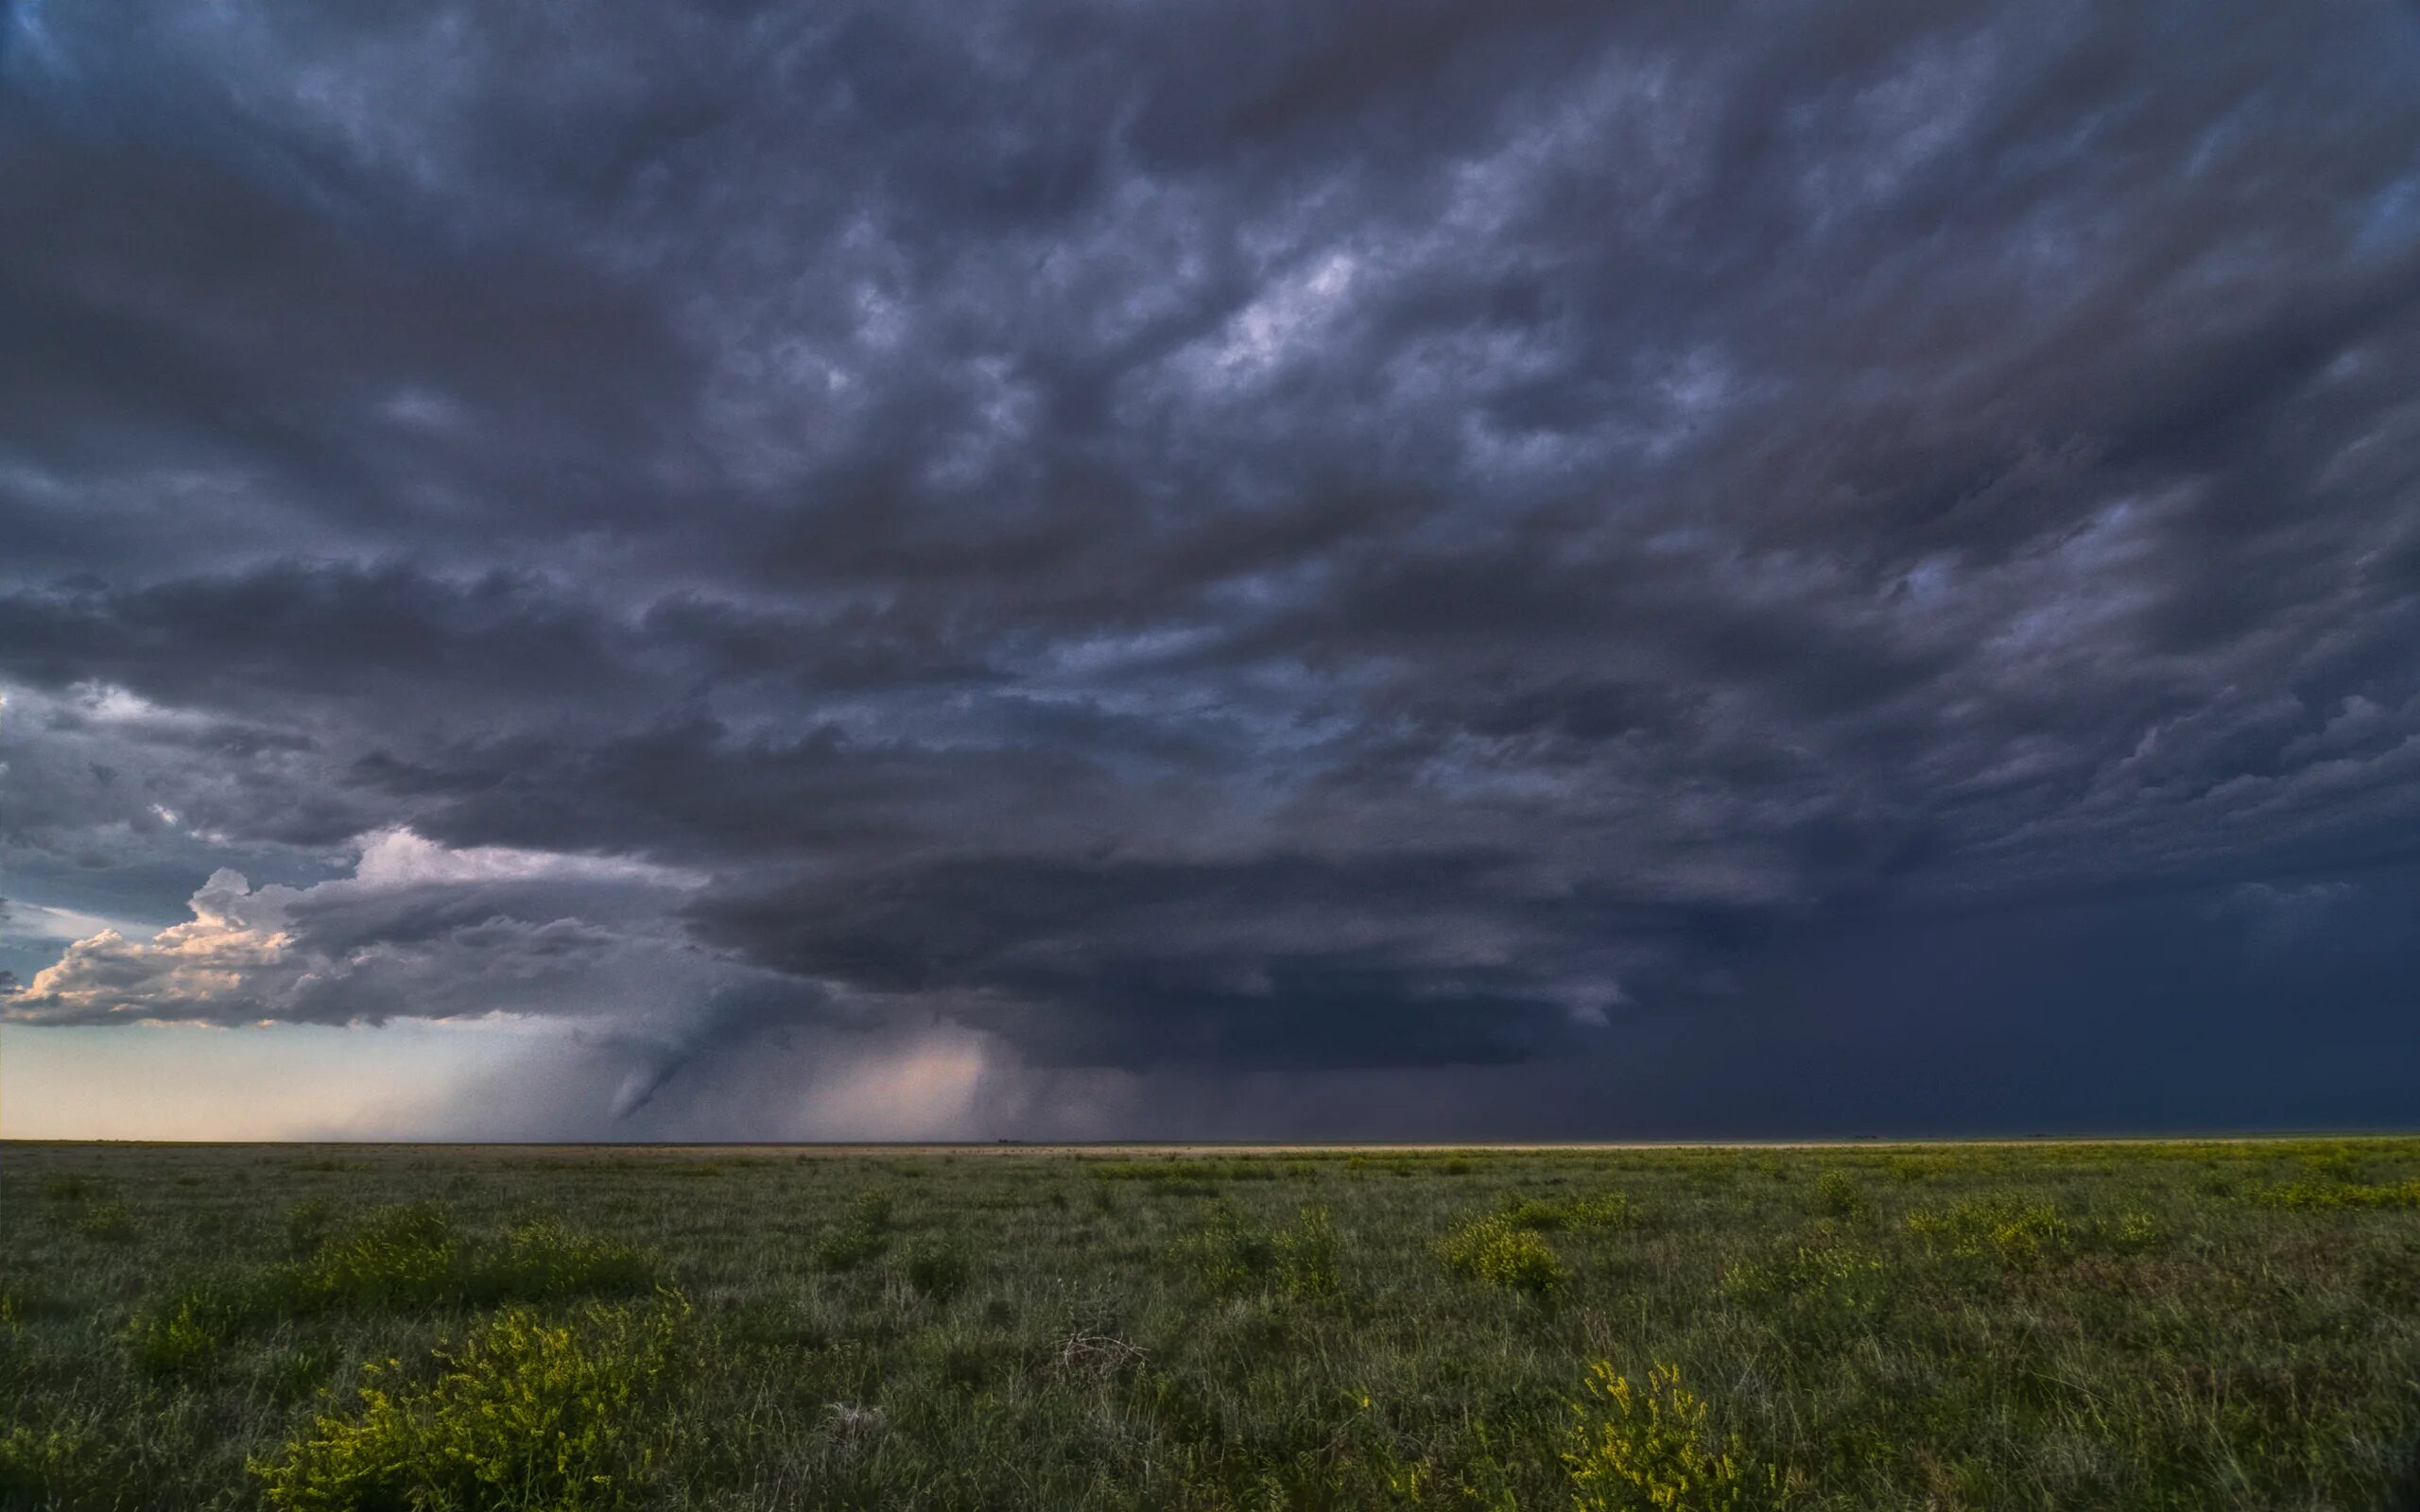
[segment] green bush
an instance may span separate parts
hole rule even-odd
[[[1592,1366],[1582,1400],[1573,1403],[1565,1459],[1577,1512],[1749,1512],[1780,1504],[1780,1479],[1774,1469],[1754,1465],[1735,1435],[1716,1440],[1708,1427],[1706,1403],[1682,1385],[1676,1366],[1653,1366],[1643,1386],[1635,1386],[1603,1361]]]
[[[1569,1273],[1556,1253],[1535,1230],[1519,1225],[1501,1212],[1467,1221],[1447,1232],[1437,1244],[1437,1250],[1446,1268],[1483,1283],[1543,1296],[1567,1283]]]
[[[578,1512],[637,1506],[646,1499],[683,1435],[671,1407],[678,1378],[674,1349],[687,1304],[669,1295],[651,1307],[591,1305],[565,1321],[550,1322],[526,1308],[507,1309],[474,1332],[458,1351],[437,1353],[440,1374],[426,1386],[401,1381],[396,1362],[369,1366],[357,1414],[323,1416],[274,1458],[252,1464],[268,1505],[284,1512],[359,1512],[363,1509],[539,1509]]]

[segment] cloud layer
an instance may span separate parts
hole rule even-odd
[[[18,908],[154,923],[13,950],[12,1020],[366,1022],[512,1011],[589,1024],[625,1111],[686,1093],[742,1130],[765,1078],[713,1079],[785,1036],[932,1055],[1162,1090],[1208,1125],[1231,1086],[1266,1120],[1401,1119],[1434,1067],[1463,1067],[1470,1108],[1609,1127],[1605,1088],[1677,1120],[1722,1099],[1705,1059],[1744,1036],[1743,1086],[1782,1086],[1791,1057],[1911,1033],[1945,1075],[2027,1022],[2047,1066],[2069,1034],[2174,1045],[2185,1029],[2147,982],[2194,980],[2218,1060],[2165,1087],[2122,1055],[2073,1116],[2249,1118],[2274,1052],[2269,1028],[2322,993],[2344,1055],[2412,1052],[2420,797],[2420,26],[2407,7],[1833,5],[1744,24],[1714,8],[1417,5],[596,8],[573,18],[434,7],[370,18],[246,5],[94,12],[23,0],[0,10],[0,196],[46,209],[0,233],[0,873]],[[2061,959],[2030,992],[1928,996],[1907,966],[1950,936],[1985,960]],[[1806,1119],[1930,1116],[1925,1096],[1849,1078]],[[1043,1117],[1011,1091],[950,1126]]]

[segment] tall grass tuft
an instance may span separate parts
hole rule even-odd
[[[813,1248],[813,1257],[819,1267],[831,1272],[846,1272],[880,1255],[888,1246],[893,1197],[887,1189],[875,1188],[860,1193],[854,1200],[848,1217],[823,1234]]]
[[[544,1508],[550,1512],[605,1512],[645,1503],[685,1426],[672,1410],[680,1378],[675,1360],[679,1328],[689,1310],[675,1294],[648,1306],[591,1304],[565,1321],[550,1321],[525,1308],[507,1309],[473,1332],[458,1350],[437,1352],[440,1374],[426,1386],[408,1383],[395,1360],[367,1366],[357,1414],[322,1416],[273,1458],[252,1464],[268,1505],[282,1512],[354,1512],[366,1508]]]
[[[125,1203],[117,1201],[95,1201],[88,1204],[78,1215],[73,1224],[74,1230],[79,1237],[99,1242],[115,1243],[130,1242],[137,1237],[139,1229],[131,1212]]]
[[[1564,1199],[1534,1198],[1508,1198],[1500,1213],[1513,1227],[1541,1231],[1607,1229],[1629,1227],[1633,1220],[1628,1196],[1617,1191]]]
[[[1566,1462],[1576,1512],[1756,1512],[1781,1504],[1780,1477],[1772,1468],[1754,1464],[1735,1435],[1717,1438],[1708,1427],[1706,1403],[1682,1384],[1676,1366],[1654,1365],[1643,1384],[1635,1385],[1603,1361],[1593,1366],[1582,1400],[1573,1403]]]
[[[589,1295],[636,1295],[655,1288],[664,1279],[662,1261],[650,1251],[544,1220],[522,1225],[497,1239],[460,1235],[443,1210],[431,1202],[373,1209],[349,1226],[329,1228],[302,1258],[266,1268],[223,1270],[180,1290],[131,1321],[137,1362],[157,1374],[183,1370],[206,1361],[230,1336],[272,1321],[342,1313],[486,1306]]]
[[[1558,1290],[1570,1281],[1569,1272],[1554,1250],[1534,1229],[1524,1226],[1499,1211],[1465,1221],[1452,1228],[1436,1243],[1437,1253],[1448,1269],[1485,1284],[1543,1296]]]
[[[1944,1211],[1918,1210],[1908,1216],[1906,1228],[1936,1252],[1962,1259],[1991,1261],[2009,1270],[2032,1270],[2066,1254],[2074,1247],[2075,1230],[2049,1202],[2023,1203],[2000,1197],[1976,1197]]]

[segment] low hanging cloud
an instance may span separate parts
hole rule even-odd
[[[31,1024],[138,1022],[376,1023],[396,1017],[441,1019],[495,1013],[614,1018],[693,998],[726,968],[676,932],[649,928],[669,901],[700,885],[698,876],[645,863],[493,848],[450,850],[398,829],[365,837],[352,876],[303,886],[251,886],[241,873],[220,869],[190,899],[191,919],[141,939],[111,928],[67,944],[61,957],[5,1002],[8,1018]]]

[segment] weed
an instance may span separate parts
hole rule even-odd
[[[334,1226],[335,1214],[332,1206],[323,1199],[306,1199],[290,1204],[282,1215],[287,1251],[291,1258],[300,1259],[312,1253],[325,1241]]]
[[[2096,1241],[2100,1247],[2119,1253],[2140,1253],[2158,1247],[2169,1240],[2169,1227],[2156,1215],[2143,1210],[2131,1210],[2119,1214],[2114,1222],[2105,1222],[2095,1227]]]
[[[1179,1266],[1195,1274],[1217,1295],[1232,1297],[1261,1293],[1272,1287],[1304,1301],[1332,1298],[1341,1293],[1338,1240],[1331,1216],[1325,1207],[1305,1206],[1292,1225],[1277,1229],[1252,1224],[1233,1203],[1220,1202],[1203,1228],[1171,1246],[1170,1257]]]
[[[544,1221],[522,1225],[495,1243],[459,1237],[442,1208],[424,1203],[372,1210],[349,1228],[332,1229],[302,1259],[256,1271],[225,1271],[186,1286],[161,1305],[138,1314],[131,1326],[138,1362],[154,1372],[178,1372],[203,1362],[227,1337],[279,1318],[299,1319],[332,1312],[410,1311],[450,1306],[479,1306],[585,1295],[641,1294],[662,1281],[662,1262],[647,1250]]]
[[[473,1332],[458,1350],[437,1352],[440,1374],[425,1387],[408,1382],[395,1360],[367,1366],[356,1415],[323,1415],[277,1456],[252,1465],[269,1505],[284,1512],[337,1512],[367,1507],[606,1509],[636,1506],[645,1499],[682,1435],[673,1412],[677,1331],[688,1308],[670,1294],[652,1307],[591,1305],[565,1321],[550,1322],[523,1308],[508,1309]]]
[[[824,1233],[813,1247],[812,1256],[819,1268],[837,1273],[850,1271],[880,1255],[888,1247],[890,1221],[894,1200],[886,1189],[873,1189],[859,1194],[853,1203],[849,1217]]]
[[[1342,1292],[1339,1262],[1340,1245],[1329,1210],[1322,1206],[1304,1206],[1295,1223],[1275,1235],[1275,1259],[1280,1282],[1288,1295],[1306,1301],[1334,1298]]]
[[[122,1201],[90,1202],[78,1216],[72,1226],[78,1237],[99,1242],[125,1243],[137,1237],[138,1228],[130,1211]]]
[[[1620,1228],[1632,1222],[1627,1195],[1617,1191],[1567,1199],[1509,1198],[1499,1213],[1512,1227],[1541,1231]]]
[[[1213,1292],[1225,1297],[1259,1290],[1274,1273],[1276,1259],[1274,1240],[1267,1231],[1250,1223],[1231,1202],[1219,1202],[1203,1228],[1172,1246],[1169,1258],[1181,1268],[1191,1271]]]
[[[2337,1211],[2367,1209],[2420,1208],[2420,1177],[2394,1184],[2362,1184],[2332,1177],[2265,1187],[2251,1194],[2250,1201],[2270,1208]]]
[[[102,1505],[115,1500],[104,1490],[106,1447],[82,1429],[53,1424],[39,1428],[23,1422],[0,1433],[0,1506],[58,1506]]]
[[[1571,1276],[1556,1253],[1534,1229],[1521,1226],[1502,1212],[1464,1221],[1437,1241],[1437,1252],[1448,1269],[1483,1283],[1541,1296],[1565,1286]]]
[[[1592,1366],[1582,1400],[1574,1402],[1564,1462],[1569,1471],[1574,1507],[1580,1512],[1742,1512],[1779,1504],[1781,1481],[1773,1468],[1754,1464],[1735,1435],[1717,1439],[1708,1428],[1706,1403],[1682,1384],[1676,1366],[1659,1364],[1651,1368],[1643,1385],[1636,1386],[1603,1361]]]
[[[1760,1310],[1778,1311],[1802,1327],[1841,1326],[1868,1318],[1880,1310],[1886,1297],[1887,1273],[1881,1262],[1871,1254],[1843,1247],[1813,1247],[1801,1246],[1786,1256],[1768,1262],[1739,1262],[1724,1273],[1723,1287],[1727,1294]]]
[[[211,1358],[230,1332],[235,1321],[206,1288],[199,1288],[174,1298],[164,1310],[138,1314],[130,1328],[137,1364],[149,1372],[164,1375],[190,1369]]]
[[[1815,1191],[1816,1205],[1821,1211],[1839,1218],[1855,1220],[1866,1217],[1871,1210],[1871,1203],[1861,1186],[1845,1170],[1825,1170],[1818,1178]]]
[[[2011,1270],[2032,1270],[2070,1250],[2074,1241],[2073,1229],[2053,1205],[2044,1202],[2021,1203],[2008,1199],[1977,1197],[1939,1212],[1920,1209],[1907,1217],[1907,1229],[1936,1251],[1967,1260],[1991,1260]]]
[[[908,1257],[905,1268],[906,1279],[912,1289],[924,1297],[944,1301],[958,1295],[965,1286],[970,1277],[971,1267],[965,1254],[957,1246],[935,1241],[928,1241],[916,1246]]]

